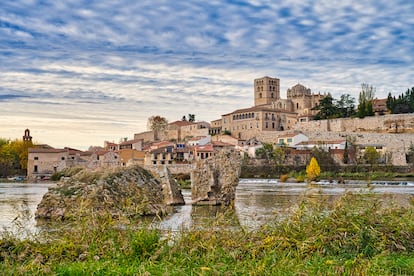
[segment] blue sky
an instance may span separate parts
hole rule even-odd
[[[124,0],[115,1],[87,0],[57,1],[25,0],[0,2],[0,138],[21,138],[25,128],[30,128],[35,141],[58,147],[69,146],[84,149],[91,145],[102,145],[104,140],[118,142],[121,137],[132,138],[134,133],[145,131],[148,117],[159,114],[174,122],[189,113],[195,114],[197,120],[210,121],[236,109],[253,106],[253,80],[266,75],[281,78],[281,97],[286,98],[286,89],[299,82],[317,92],[330,92],[336,98],[345,93],[358,97],[361,82],[368,83],[376,87],[376,96],[380,98],[391,92],[397,95],[414,86],[414,2],[377,0],[361,1],[334,0],[318,1],[295,0],[289,1],[254,0],[223,1],[213,0],[208,1]]]

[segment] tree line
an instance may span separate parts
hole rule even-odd
[[[344,94],[338,99],[334,99],[330,93],[321,100],[320,100],[319,104],[312,109],[318,111],[314,118],[316,120],[343,118],[356,117],[363,118],[367,116],[375,116],[374,103],[375,93],[376,89],[371,85],[362,82],[358,100],[358,105],[356,105],[356,99],[348,94]],[[391,114],[411,113],[414,112],[414,87],[413,87],[397,97],[391,95],[391,91],[388,95],[386,103],[387,109]]]

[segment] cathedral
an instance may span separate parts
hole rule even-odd
[[[254,80],[254,106],[249,108],[239,109],[227,114],[223,115],[221,119],[212,122],[212,134],[216,134],[220,129],[220,133],[230,133],[235,137],[241,139],[248,139],[259,135],[260,133],[268,131],[281,131],[291,129],[297,121],[308,121],[318,112],[313,109],[325,95],[317,94],[312,94],[310,89],[300,84],[297,84],[287,90],[287,99],[280,98],[280,79],[267,76]]]

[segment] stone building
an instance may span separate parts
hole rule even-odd
[[[287,99],[280,98],[280,80],[277,78],[273,78],[265,76],[265,77],[254,80],[254,106],[249,108],[239,109],[227,114],[222,115],[221,120],[216,120],[212,122],[213,129],[210,130],[210,134],[231,133],[232,136],[241,139],[248,139],[253,137],[257,137],[264,132],[281,131],[293,129],[299,117],[307,121],[318,112],[313,109],[325,95],[317,94],[312,94],[310,89],[300,84],[298,84],[287,90]]]

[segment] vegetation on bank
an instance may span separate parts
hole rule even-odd
[[[13,140],[2,138],[0,136],[0,177],[5,177],[15,175],[26,175],[27,164],[28,158],[28,148],[33,147],[32,141],[25,141],[17,139]]]
[[[305,200],[297,204],[296,209],[292,210],[287,217],[275,217],[273,221],[253,231],[237,227],[229,227],[229,221],[238,218],[231,207],[226,213],[218,215],[211,224],[203,228],[198,227],[174,233],[164,233],[124,218],[98,217],[93,214],[69,225],[54,226],[54,231],[40,233],[28,240],[20,240],[9,233],[3,233],[0,242],[0,270],[7,275],[47,275],[51,274],[70,275],[249,275],[410,275],[414,266],[414,203],[407,207],[383,206],[380,198],[373,194],[346,194],[336,201],[325,201],[319,197]]]

